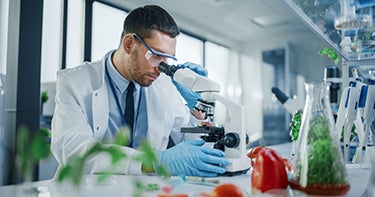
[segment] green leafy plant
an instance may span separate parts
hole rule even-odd
[[[307,179],[308,183],[315,184],[342,184],[346,183],[345,165],[342,162],[340,158],[341,154],[339,150],[334,145],[330,133],[328,121],[324,118],[320,117],[316,117],[310,124],[308,142],[307,141],[309,148],[307,153],[308,155],[308,164]],[[297,162],[297,172],[302,168],[301,163]]]
[[[102,182],[111,175],[115,173],[114,170],[116,166],[121,160],[126,158],[128,156],[122,152],[120,146],[127,146],[129,141],[126,130],[123,127],[116,135],[112,144],[107,144],[105,145],[100,142],[95,143],[95,144],[81,155],[72,158],[62,167],[58,173],[57,181],[62,182],[66,180],[71,180],[75,186],[79,186],[83,177],[85,164],[89,159],[101,153],[107,153],[111,158],[111,165],[109,169],[100,173],[97,180],[99,183]],[[169,176],[168,172],[164,167],[160,165],[156,156],[151,146],[147,141],[143,141],[140,146],[141,154],[135,157],[134,160],[142,162],[142,165],[147,168],[151,169],[155,168],[160,175],[165,176]],[[136,182],[136,188],[139,183]]]
[[[296,141],[298,139],[299,131],[301,126],[302,120],[303,110],[301,109],[294,114],[291,121],[289,125],[290,127],[290,133],[291,139],[292,141]]]
[[[335,65],[337,65],[340,59],[340,57],[334,49],[330,48],[324,48],[320,50],[319,53],[321,55],[326,55],[335,62]]]
[[[36,132],[32,134],[29,131],[26,127],[20,127],[17,134],[17,161],[20,167],[21,174],[26,181],[31,181],[32,176],[32,172],[33,166],[41,160],[50,157],[50,146],[48,142],[48,138],[50,137],[50,131],[45,128],[41,128]]]
[[[49,98],[48,93],[47,91],[42,91],[41,94],[41,103],[43,104],[48,101]]]

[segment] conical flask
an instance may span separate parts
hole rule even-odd
[[[335,133],[333,116],[329,100],[329,83],[322,83],[317,82],[305,84],[306,96],[305,105],[303,111],[302,122],[297,141],[297,150],[290,181],[291,188],[303,191],[308,194],[317,195],[344,195],[349,191],[350,187],[348,180],[347,172],[339,144],[339,136]]]

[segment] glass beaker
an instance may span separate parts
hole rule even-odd
[[[290,180],[290,184],[291,188],[303,191],[308,194],[317,195],[344,195],[349,191],[350,187],[346,169],[339,143],[339,135],[335,133],[333,116],[330,104],[329,95],[329,83],[320,83],[316,82],[305,84],[306,96],[305,105],[303,111],[302,121],[297,142],[297,151]]]

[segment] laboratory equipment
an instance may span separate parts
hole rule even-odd
[[[297,0],[284,0],[287,4],[298,16],[302,20],[319,36],[325,40],[328,44],[340,54],[342,67],[341,78],[341,95],[339,103],[340,106],[337,113],[336,127],[337,133],[341,133],[344,127],[344,150],[347,160],[350,149],[348,142],[348,137],[354,133],[358,135],[358,145],[352,144],[356,150],[353,159],[349,164],[366,162],[366,153],[368,149],[374,147],[374,118],[371,114],[374,109],[373,96],[370,96],[375,76],[375,30],[374,26],[375,12],[375,1],[371,0],[317,0],[313,1]],[[361,167],[366,167],[366,165],[358,165]],[[352,129],[349,125],[355,125]],[[367,91],[367,96],[364,95]]]
[[[330,83],[329,88],[329,95],[331,106],[333,113],[333,114],[336,119],[339,103],[339,99],[340,83],[342,83],[341,74],[340,76],[339,68],[336,66],[330,65],[332,66],[326,66],[324,69],[324,76],[323,81],[327,83]]]
[[[350,137],[353,127],[355,121],[357,117],[357,111],[359,106],[360,96],[363,89],[366,86],[358,80],[350,82],[348,87],[344,88],[340,102],[339,109],[337,117],[336,125],[337,135],[341,135],[343,131],[344,154],[344,158],[346,162],[349,162]]]
[[[299,110],[303,108],[304,100],[297,97],[298,98],[291,98],[286,95],[283,91],[276,87],[273,87],[271,90],[287,111],[292,115],[293,115]]]
[[[241,105],[231,101],[218,94],[220,91],[220,85],[216,82],[206,77],[200,75],[187,68],[181,68],[161,62],[159,66],[159,70],[172,77],[175,81],[188,88],[196,92],[200,93],[202,99],[199,99],[195,108],[200,111],[206,113],[208,122],[203,122],[199,125],[195,127],[190,127],[182,128],[180,132],[189,133],[201,133],[203,139],[207,142],[214,143],[212,147],[225,151],[225,157],[232,163],[226,166],[226,172],[225,174],[230,176],[245,173],[250,169],[250,162],[247,156],[246,144],[248,140],[245,130],[245,114],[244,107]],[[220,102],[226,107],[227,115],[224,125],[218,125],[214,122],[215,106],[215,102]]]
[[[317,195],[344,195],[349,191],[350,187],[347,177],[347,173],[344,161],[341,152],[337,134],[334,128],[334,121],[329,99],[329,84],[325,83],[305,83],[306,93],[306,100],[303,112],[301,128],[297,141],[297,148],[296,157],[293,166],[290,182],[291,188],[303,191],[308,194]]]
[[[374,134],[372,131],[372,126],[375,116],[375,81],[371,79],[366,79],[367,83],[360,82],[361,84],[361,92],[359,97],[358,106],[358,110],[356,119],[354,123],[356,128],[355,130],[358,135],[358,142],[359,140],[358,146],[356,149],[355,154],[352,161],[354,163],[369,163],[369,154],[370,154],[367,150],[367,146],[374,146]],[[367,159],[365,162],[365,158]]]

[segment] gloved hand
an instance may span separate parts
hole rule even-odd
[[[171,175],[199,176],[206,177],[211,177],[216,176],[225,172],[224,166],[230,164],[230,161],[224,158],[224,152],[220,150],[202,146],[206,142],[203,140],[194,140],[190,141],[183,142],[167,150],[158,152],[161,164],[165,166],[169,171]]]
[[[183,86],[177,82],[173,80],[172,79],[173,84],[174,84],[181,95],[187,103],[189,109],[194,109],[198,99],[201,98],[199,93],[197,93]],[[203,76],[207,77],[208,73],[206,69],[201,66],[200,65],[189,62],[185,62],[187,63],[177,65],[177,67],[182,68],[188,68],[200,75]]]

